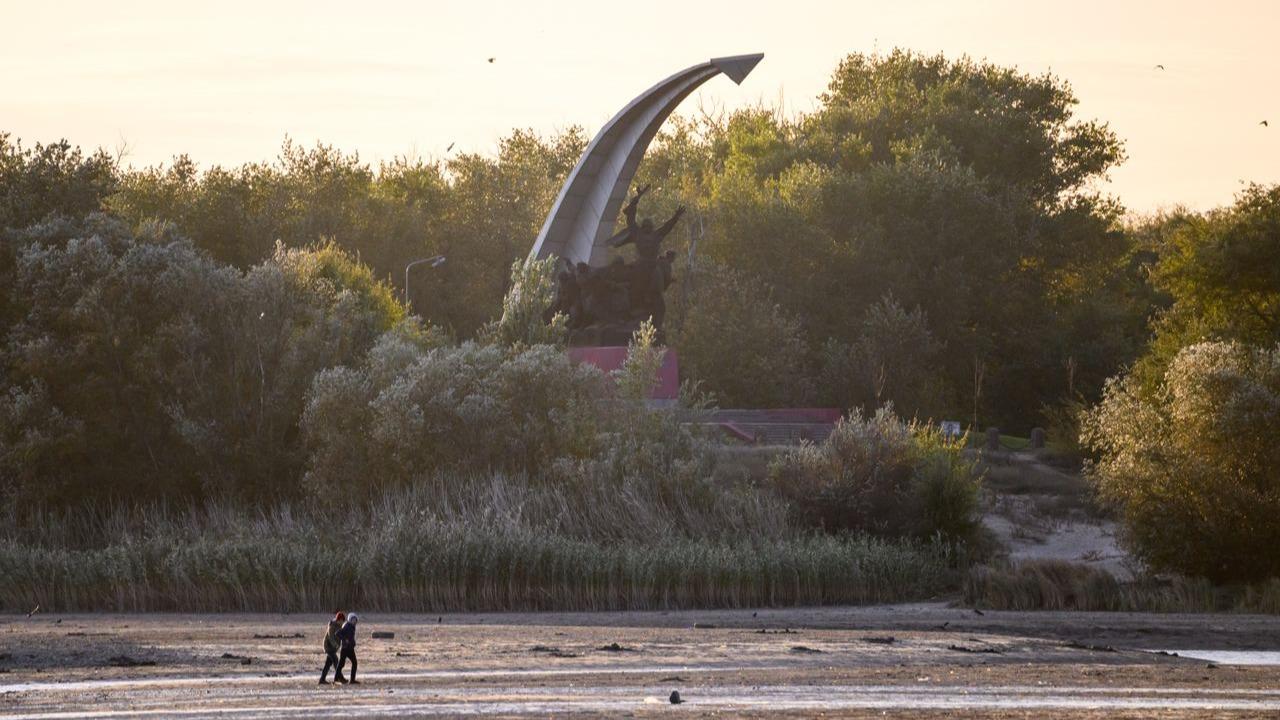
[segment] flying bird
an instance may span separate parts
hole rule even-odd
[[[1259,124],[1265,127],[1269,127],[1269,123],[1268,121],[1264,119]]]
[[[494,57],[489,57],[487,61],[488,61],[489,64],[493,64],[494,63],[496,58]]]
[[[1165,66],[1161,64],[1157,64],[1156,66],[1155,64],[1155,69],[1161,70],[1165,70]]]
[[[446,153],[450,152],[456,143],[455,142],[451,142],[447,147],[446,149]]]

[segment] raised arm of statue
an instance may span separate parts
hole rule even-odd
[[[633,229],[637,226],[636,219],[636,215],[640,198],[649,190],[650,185],[646,185],[638,189],[623,211],[626,221],[628,229]]]
[[[682,204],[676,211],[671,218],[656,229],[655,234],[660,238],[664,238],[674,227],[680,218],[684,213],[686,208]]]

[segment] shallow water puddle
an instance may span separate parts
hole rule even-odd
[[[854,686],[848,685],[822,686],[785,684],[772,686],[687,687],[686,703],[703,709],[738,710],[808,711],[893,708],[994,710],[1061,709],[1110,710],[1231,710],[1280,711],[1280,691],[1171,688],[1081,688],[1008,685],[990,687],[887,685]],[[172,703],[165,707],[75,710],[53,709],[9,715],[0,712],[0,717],[36,720],[77,717],[96,718],[169,716],[190,718],[209,717],[319,717],[359,715],[383,717],[489,714],[560,714],[576,712],[615,713],[664,702],[666,687],[565,686],[548,688],[433,688],[431,697],[389,698],[354,692],[337,708],[314,704],[314,698],[281,699],[268,705],[249,697],[232,698],[233,706]]]
[[[1269,650],[1265,651],[1250,650],[1246,651],[1216,650],[1167,650],[1163,651],[1184,658],[1197,659],[1224,665],[1267,666],[1273,666],[1280,665],[1280,651]],[[1149,652],[1161,652],[1156,649]]]
[[[453,679],[481,678],[495,679],[543,676],[547,677],[589,675],[668,674],[696,671],[774,671],[794,668],[794,665],[768,665],[707,663],[695,666],[685,665],[587,666],[546,668],[437,670],[406,672],[368,672],[360,674],[367,684],[375,683],[380,680]],[[228,685],[240,687],[248,685],[294,685],[300,682],[314,680],[314,673],[262,676],[234,675],[203,677],[156,677],[129,679],[112,679],[53,682],[33,681],[0,685],[0,693],[19,692],[62,692],[71,691]]]

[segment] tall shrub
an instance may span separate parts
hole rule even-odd
[[[934,427],[903,423],[890,408],[883,408],[869,418],[856,411],[838,423],[831,435],[822,444],[806,444],[777,458],[769,470],[774,488],[789,501],[801,522],[831,531],[860,531],[885,536],[941,534],[953,540],[967,540],[977,528],[979,478],[973,464],[962,456],[959,445],[947,443]]]
[[[1128,541],[1135,552],[1156,570],[1177,571],[1221,582],[1256,580],[1280,575],[1280,443],[1280,348],[1253,347],[1233,342],[1212,342],[1187,346],[1174,357],[1156,390],[1145,390],[1135,373],[1109,382],[1102,401],[1084,415],[1082,441],[1100,457],[1087,469],[1103,500],[1114,503],[1121,510]]]

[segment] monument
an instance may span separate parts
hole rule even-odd
[[[590,142],[564,184],[531,251],[533,260],[556,256],[564,263],[558,274],[558,294],[546,317],[562,311],[569,319],[571,347],[624,347],[643,320],[651,319],[661,335],[665,312],[664,290],[673,282],[673,252],[661,252],[662,239],[674,228],[684,211],[683,207],[658,227],[649,219],[637,220],[639,202],[649,187],[639,188],[626,207],[622,206],[642,157],[662,124],[680,102],[704,82],[722,73],[740,84],[764,56],[760,53],[712,59],[674,74],[635,98],[610,120]],[[626,245],[635,245],[636,259],[629,263],[610,251]],[[613,231],[620,209],[627,223],[616,235]]]
[[[625,228],[607,241],[607,246],[615,248],[630,244],[636,247],[636,260],[629,264],[619,256],[603,268],[593,268],[585,262],[574,263],[567,259],[558,274],[557,294],[552,304],[544,313],[544,320],[548,322],[558,313],[566,314],[571,346],[604,346],[625,344],[643,321],[650,319],[657,329],[660,343],[665,315],[664,293],[674,280],[673,266],[675,251],[661,252],[661,244],[684,212],[683,206],[661,226],[655,227],[649,218],[637,223],[636,216],[639,200],[647,190],[648,186],[640,189],[623,211],[627,222]]]
[[[763,58],[763,53],[711,59],[670,76],[636,97],[614,116],[592,139],[566,180],[530,252],[530,259],[560,258],[556,299],[543,315],[548,322],[558,312],[568,316],[570,354],[577,361],[588,362],[608,372],[622,366],[632,334],[648,318],[658,331],[659,342],[664,342],[665,301],[663,294],[673,281],[674,251],[662,252],[662,242],[683,215],[683,206],[659,226],[650,219],[637,220],[640,200],[649,188],[639,188],[624,209],[622,205],[647,147],[669,115],[696,88],[722,72],[739,85]],[[674,402],[679,388],[675,352],[667,350],[653,397],[656,402]],[[637,257],[630,263],[610,252],[625,245],[634,245]],[[626,226],[617,233],[613,231],[621,209]]]
[[[640,204],[649,187],[638,188],[624,207],[634,176],[647,147],[673,109],[698,86],[721,73],[740,84],[763,57],[762,53],[713,59],[675,74],[641,94],[614,116],[591,141],[565,182],[530,253],[530,259],[560,258],[557,295],[543,316],[546,321],[562,312],[568,319],[571,357],[609,372],[621,367],[627,356],[627,345],[640,323],[651,317],[660,335],[665,314],[664,291],[672,284],[674,252],[662,248],[663,241],[679,222],[684,212],[683,206],[661,224],[641,217]],[[843,413],[837,408],[789,408],[765,410],[718,410],[703,420],[746,442],[789,443],[824,440]],[[668,349],[650,400],[656,404],[675,403],[680,389],[675,351]],[[616,248],[635,247],[635,260],[628,262],[616,254]],[[614,233],[620,211],[625,225]]]

